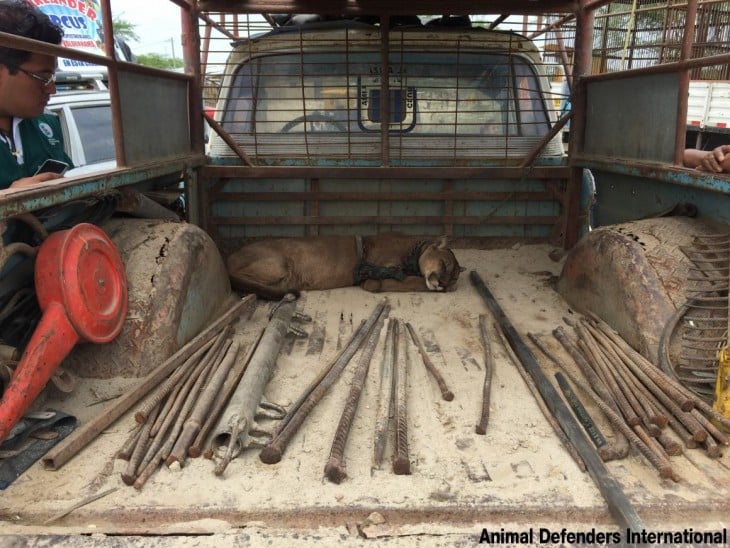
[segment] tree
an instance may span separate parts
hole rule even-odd
[[[112,24],[114,35],[126,41],[132,41],[139,42],[139,37],[136,32],[136,25],[133,24],[119,16],[114,16],[112,19]]]
[[[137,55],[137,59],[140,64],[156,68],[167,69],[174,69],[183,67],[184,63],[181,59],[174,59],[168,56],[157,53],[150,53],[146,54],[141,54]]]

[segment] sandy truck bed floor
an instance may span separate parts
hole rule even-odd
[[[548,258],[549,245],[523,245],[508,249],[455,251],[466,269],[455,292],[377,295],[356,288],[304,293],[298,310],[311,316],[310,337],[285,344],[265,394],[272,402],[291,403],[347,341],[355,328],[386,295],[391,305],[390,316],[412,323],[456,397],[445,402],[414,349],[408,380],[409,441],[413,474],[404,477],[392,474],[389,445],[383,469],[370,470],[383,339],[376,350],[346,451],[347,479],[338,485],[325,480],[323,471],[359,353],[321,403],[311,413],[277,465],[263,464],[253,448],[232,461],[222,478],[213,474],[214,463],[202,458],[188,460],[181,470],[160,469],[139,492],[121,482],[126,463],[113,457],[134,426],[132,412],[125,415],[58,471],[45,471],[39,462],[0,495],[0,532],[7,540],[40,542],[38,535],[97,535],[75,539],[94,544],[111,535],[167,535],[146,539],[147,546],[176,539],[175,545],[258,545],[284,540],[291,545],[343,542],[365,543],[374,538],[436,546],[473,545],[483,531],[534,531],[536,544],[540,527],[579,531],[618,530],[589,474],[582,473],[557,439],[498,339],[493,339],[495,364],[489,425],[486,436],[475,435],[481,404],[485,360],[477,320],[481,313],[493,324],[485,304],[468,279],[470,269],[481,275],[520,334],[539,333],[557,353],[561,347],[550,334],[568,316],[576,317],[551,286],[561,266]],[[671,459],[682,481],[665,480],[633,449],[627,459],[607,464],[649,529],[723,531],[730,508],[729,458],[710,459],[699,449]],[[83,421],[104,409],[93,402],[122,391],[130,379],[81,380],[71,397],[48,404],[70,411]],[[250,321],[236,324],[237,337],[248,344],[265,324],[270,303],[260,303]],[[88,496],[116,487],[114,492],[46,526],[42,522]],[[536,351],[551,381],[555,367]],[[612,431],[599,419],[605,435]]]

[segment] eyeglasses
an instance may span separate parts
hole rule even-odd
[[[52,73],[48,76],[41,74],[25,70],[25,69],[18,67],[18,70],[22,72],[32,78],[41,82],[45,88],[56,82],[56,74]]]

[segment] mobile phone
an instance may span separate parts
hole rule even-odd
[[[70,166],[66,163],[58,160],[51,159],[47,159],[38,169],[35,174],[35,175],[48,172],[60,174],[64,174],[68,170]]]

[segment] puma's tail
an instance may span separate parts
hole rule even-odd
[[[233,289],[247,293],[254,293],[259,298],[266,300],[280,300],[288,294],[294,295],[295,299],[300,296],[300,291],[296,289],[281,289],[275,288],[233,275],[228,275]]]

